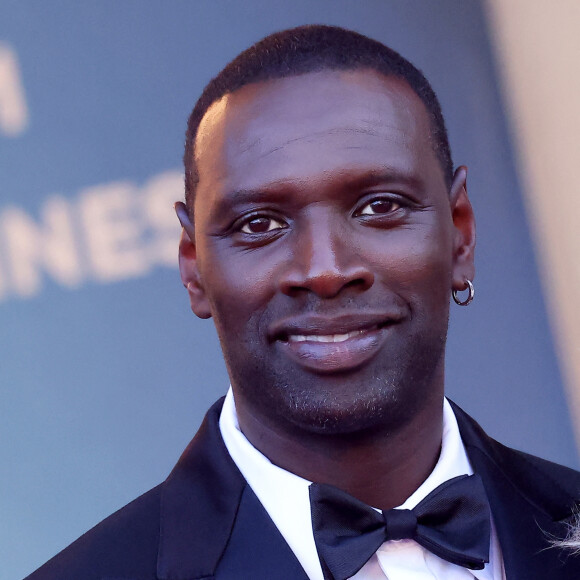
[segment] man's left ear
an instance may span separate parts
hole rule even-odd
[[[466,280],[473,281],[475,274],[474,258],[475,242],[475,220],[472,208],[467,193],[466,181],[467,177],[467,167],[459,166],[455,172],[449,195],[454,228],[453,249],[453,269],[452,290],[463,291],[467,286]]]

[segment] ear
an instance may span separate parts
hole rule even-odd
[[[179,247],[179,269],[183,285],[186,287],[189,297],[192,311],[200,318],[206,319],[211,317],[211,312],[198,268],[194,226],[191,221],[186,206],[181,202],[177,202],[174,207],[178,218],[183,228],[182,234]]]
[[[466,280],[473,281],[475,274],[474,258],[475,242],[475,220],[472,208],[468,198],[466,185],[467,171],[466,166],[459,166],[455,172],[450,192],[450,204],[454,228],[453,249],[453,274],[452,289],[459,291],[467,287]]]

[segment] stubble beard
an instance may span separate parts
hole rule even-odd
[[[372,435],[381,432],[385,435],[395,432],[410,421],[424,407],[441,396],[438,385],[442,388],[446,331],[439,335],[426,338],[418,336],[407,344],[412,345],[410,349],[382,366],[376,363],[347,373],[320,375],[296,371],[292,368],[274,369],[264,364],[263,358],[249,356],[241,360],[230,360],[224,353],[236,400],[242,399],[245,405],[272,428],[292,433],[319,435]]]

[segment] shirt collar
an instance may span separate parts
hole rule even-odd
[[[231,387],[226,396],[219,423],[222,436],[232,458],[280,532],[309,576],[313,580],[323,580],[323,575],[318,558],[312,530],[308,487],[311,482],[280,468],[272,463],[249,442],[240,430]],[[398,508],[412,509],[433,490],[445,481],[460,475],[472,475],[473,471],[464,448],[455,416],[448,401],[444,398],[443,409],[443,429],[441,453],[437,463],[431,474],[415,492]]]

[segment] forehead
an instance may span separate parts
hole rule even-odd
[[[356,168],[373,170],[380,165],[398,172],[422,173],[427,166],[436,173],[439,166],[432,148],[429,116],[422,102],[404,81],[368,70],[350,71],[325,71],[252,84],[224,97],[210,107],[200,124],[196,140],[195,159],[199,175],[198,196],[221,190],[259,187],[265,183],[309,179],[339,171],[349,171]]]

